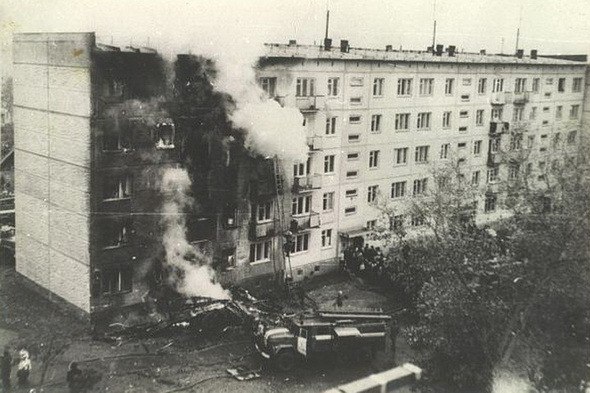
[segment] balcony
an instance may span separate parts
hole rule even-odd
[[[312,190],[321,188],[322,180],[322,176],[319,174],[313,174],[302,177],[298,177],[294,178],[292,190],[293,193],[300,193],[311,192]]]
[[[509,129],[509,124],[508,122],[504,122],[500,120],[492,120],[490,123],[490,127],[489,134],[492,135],[498,135],[507,132]]]
[[[526,121],[516,121],[512,123],[511,131],[518,132],[522,132],[526,131],[529,127],[530,123]]]
[[[300,230],[304,230],[312,228],[318,228],[320,225],[320,213],[312,211],[310,213],[306,213],[303,215],[292,216],[292,226],[291,224],[292,229]],[[296,222],[296,226],[294,225]]]
[[[313,114],[317,112],[320,108],[320,107],[325,105],[325,96],[307,96],[305,97],[296,97],[296,105],[299,110],[303,113],[308,113]]]
[[[503,92],[494,92],[496,93],[492,93],[490,97],[490,103],[493,105],[502,105],[506,104],[506,94]]]
[[[307,137],[307,144],[309,147],[311,151],[318,151],[323,149],[323,137],[319,136],[313,136],[311,137]]]
[[[501,163],[502,161],[502,159],[501,152],[497,151],[498,152],[488,152],[488,154],[487,165],[491,167],[491,166],[495,166]]]
[[[277,233],[278,220],[274,219],[262,222],[255,221],[251,221],[250,226],[250,239],[255,240],[275,236]]]
[[[529,102],[529,92],[515,92],[513,95],[513,100],[512,100],[514,105],[523,105]]]

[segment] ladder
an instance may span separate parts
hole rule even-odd
[[[275,193],[276,209],[274,209],[275,219],[275,228],[277,228],[276,232],[278,236],[277,242],[275,244],[279,252],[275,248],[275,255],[284,255],[283,243],[284,244],[283,234],[285,231],[284,223],[285,219],[284,214],[284,194],[285,178],[282,169],[282,162],[276,154],[273,159],[273,173],[275,184]],[[292,269],[289,258],[289,270],[292,278]],[[285,270],[287,267],[285,263],[285,265]]]

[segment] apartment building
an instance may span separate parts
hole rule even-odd
[[[513,56],[478,53],[457,53],[455,46],[430,48],[426,51],[397,51],[388,46],[383,50],[351,48],[346,40],[335,49],[327,39],[324,46],[297,45],[293,40],[288,45],[268,44],[258,72],[260,84],[267,93],[286,106],[298,107],[305,116],[310,151],[307,163],[295,163],[289,181],[294,184],[290,211],[292,218],[312,220],[314,224],[295,232],[296,243],[291,249],[290,262],[296,280],[335,266],[344,248],[353,241],[365,240],[382,215],[377,205],[385,203],[395,207],[396,215],[392,224],[418,230],[424,223],[404,212],[408,199],[426,192],[432,185],[432,167],[452,161],[459,162],[463,175],[482,190],[475,207],[478,221],[495,219],[502,214],[500,210],[502,195],[499,184],[520,169],[509,163],[510,154],[527,149],[529,162],[526,169],[541,176],[552,150],[576,143],[580,127],[584,94],[586,64],[574,61],[539,57],[534,50],[526,57],[522,50]]]

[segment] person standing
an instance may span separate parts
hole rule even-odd
[[[4,350],[2,357],[0,361],[0,369],[2,384],[4,391],[10,390],[11,386],[11,382],[10,380],[12,364],[12,358],[9,347],[5,345]]]
[[[21,349],[19,352],[20,359],[17,368],[17,374],[18,382],[19,386],[24,387],[28,386],[29,381],[28,380],[30,374],[31,368],[31,362],[29,356],[29,352],[25,349]]]

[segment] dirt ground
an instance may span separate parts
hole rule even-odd
[[[94,341],[89,336],[85,325],[47,300],[19,285],[14,280],[14,270],[0,266],[0,346],[10,345],[14,358],[18,349],[25,347],[31,352],[32,370],[29,388],[14,388],[13,391],[24,392],[32,388],[37,392],[63,392],[68,390],[65,380],[68,364],[76,360],[84,371],[93,377],[94,385],[87,391],[102,392],[230,392],[240,390],[244,392],[318,392],[394,366],[388,349],[370,362],[352,364],[344,366],[323,361],[306,363],[289,374],[280,374],[264,368],[250,341],[249,334],[238,328],[230,329],[214,337],[206,337],[196,332],[180,330],[166,337],[129,341],[116,344]],[[309,293],[322,307],[332,307],[339,289],[347,296],[344,307],[381,307],[385,309],[392,304],[386,298],[366,288],[356,279],[328,278],[325,283],[316,280]],[[250,381],[237,381],[227,374],[226,369],[241,366],[260,371],[261,377]],[[398,339],[397,364],[412,360],[407,345]],[[11,380],[16,384],[15,369]]]

